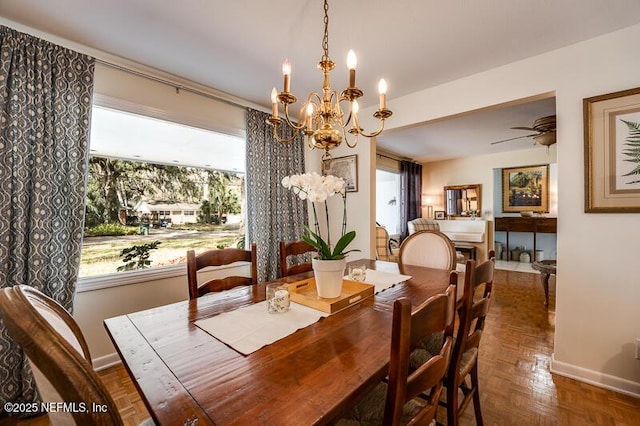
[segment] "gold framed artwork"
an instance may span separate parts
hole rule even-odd
[[[640,212],[640,87],[627,90],[583,99],[584,128],[585,178],[585,213],[611,213]]]
[[[526,211],[542,213],[549,211],[549,165],[533,165],[522,167],[506,168],[502,169],[502,180],[503,212],[521,212]]]
[[[346,192],[358,192],[358,178],[357,155],[344,156],[346,157],[330,158],[322,161],[322,173],[324,176],[328,175],[332,175],[343,178],[346,184]]]

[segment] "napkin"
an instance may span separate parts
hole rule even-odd
[[[411,278],[411,276],[393,273],[385,272],[373,269],[366,269],[366,276],[364,282],[370,284],[374,284],[374,292],[378,293],[387,289],[397,284],[405,281]],[[346,276],[345,275],[344,279],[350,280],[350,277]]]
[[[242,354],[247,355],[263,347],[287,336],[302,328],[309,326],[329,314],[295,303],[291,303],[289,312],[274,314],[268,313],[265,301],[232,311],[223,313],[210,318],[196,321],[195,325],[231,347]]]

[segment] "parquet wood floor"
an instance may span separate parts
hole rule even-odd
[[[581,425],[640,426],[640,399],[635,398],[549,373],[549,367],[552,353],[555,324],[555,283],[552,278],[550,285],[550,303],[547,309],[543,304],[544,297],[539,275],[512,271],[497,270],[494,285],[495,291],[480,348],[479,366],[481,402],[485,425],[551,425],[570,426]],[[123,366],[114,366],[99,373],[112,394],[127,425],[136,425],[149,415]],[[475,425],[472,403],[461,420],[461,426]]]

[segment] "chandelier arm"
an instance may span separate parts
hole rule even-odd
[[[367,133],[359,126],[357,114],[353,114],[354,122],[354,123],[350,132],[355,132],[365,137],[369,138],[374,137],[378,135],[383,132],[384,126],[385,118],[378,118],[381,122],[380,127],[376,131],[371,133]]]
[[[341,125],[344,128],[346,128],[352,120],[352,116],[353,116],[357,115],[353,112],[353,108],[351,102],[346,97],[342,96],[341,95],[338,99],[338,106],[341,102],[345,101],[349,103],[349,113],[345,122],[344,117],[344,112],[342,116],[343,119]]]
[[[349,138],[347,134],[346,127],[343,127],[343,131],[344,137],[345,142],[349,148],[354,148],[357,146],[358,140],[358,132],[353,130],[354,128],[351,129],[348,133],[354,134],[353,135],[353,144],[349,142]]]
[[[284,116],[287,124],[291,127],[298,132],[304,128],[305,124],[303,121],[301,124],[295,124],[290,118],[288,108],[288,104],[284,104]],[[299,122],[301,116],[299,116]]]
[[[379,129],[371,133],[366,133],[359,127],[356,128],[358,133],[363,136],[369,138],[377,136],[384,130],[384,119],[381,119],[381,123]]]
[[[273,125],[273,133],[272,131],[273,136],[278,142],[285,143],[289,143],[293,142],[295,138],[296,138],[300,131],[298,130],[294,130],[293,135],[289,138],[279,135],[277,130],[279,126],[280,125]]]

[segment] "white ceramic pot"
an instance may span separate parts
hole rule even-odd
[[[312,262],[318,295],[320,298],[335,298],[341,295],[344,272],[346,264],[346,259],[334,260],[321,260],[313,258]]]

